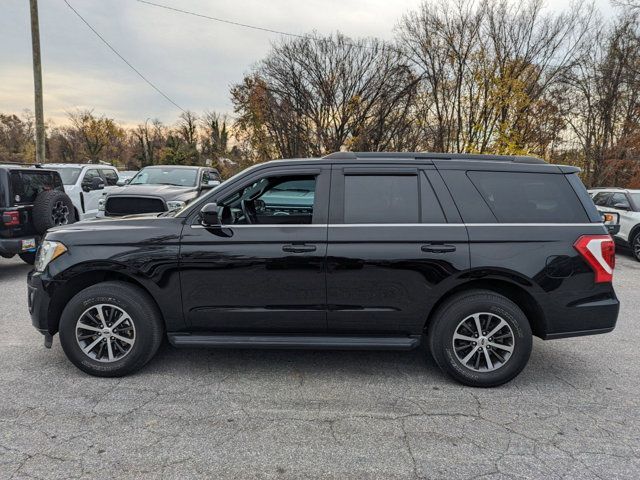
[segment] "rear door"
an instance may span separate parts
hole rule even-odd
[[[356,165],[333,165],[331,186],[330,219],[328,230],[327,277],[328,331],[336,333],[358,333],[417,334],[421,332],[428,313],[436,299],[459,272],[469,267],[469,255],[466,230],[455,210],[448,209],[452,204],[442,180],[432,166],[400,165],[391,167],[374,165],[364,166],[360,163]]]

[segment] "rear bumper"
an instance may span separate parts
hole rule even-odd
[[[50,298],[45,289],[39,274],[33,271],[28,274],[28,306],[33,326],[39,331],[44,334],[52,334],[56,332],[50,331],[48,323],[48,314]]]
[[[589,299],[578,302],[574,302],[559,310],[554,309],[555,315],[547,317],[547,331],[540,337],[546,340],[607,333],[615,328],[619,312],[620,304],[612,290],[609,298]]]
[[[0,239],[0,253],[8,255],[12,255],[29,252],[35,252],[36,248],[23,248],[23,241],[34,240],[37,248],[39,241],[38,237],[32,236],[28,236],[24,237],[17,237],[8,239],[4,238]]]

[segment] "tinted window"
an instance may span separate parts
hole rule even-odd
[[[594,196],[594,201],[595,205],[600,206],[606,206],[609,198],[612,195],[609,193],[601,192],[603,193],[599,193]]]
[[[117,185],[118,179],[118,174],[114,171],[116,170],[108,169],[103,169],[102,172],[107,186],[113,186]]]
[[[419,223],[418,186],[417,177],[410,175],[403,176],[381,175],[346,175],[345,179],[344,196],[344,223]]]
[[[469,177],[493,212],[499,222],[528,223],[568,223],[589,222],[586,213],[573,189],[564,175],[554,174],[503,172],[468,172]]]
[[[58,175],[53,176],[50,172],[25,171],[11,173],[11,184],[12,196],[11,201],[17,203],[33,203],[40,192],[51,190],[63,190],[63,186]]]
[[[609,205],[613,208],[617,208],[616,205],[620,205],[623,208],[630,209],[630,205],[627,198],[625,194],[621,193],[614,193],[611,198],[610,203]]]

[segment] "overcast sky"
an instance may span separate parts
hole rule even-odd
[[[231,113],[229,87],[240,81],[255,62],[263,58],[278,35],[242,28],[152,7],[133,0],[68,0],[70,4],[128,60],[182,107],[199,112],[210,110]],[[43,71],[45,117],[59,124],[65,122],[65,112],[79,108],[87,108],[112,117],[124,124],[135,124],[149,118],[158,118],[167,123],[174,123],[180,111],[147,85],[105,46],[61,0],[39,0]],[[340,31],[353,37],[368,36],[391,39],[395,25],[402,14],[418,6],[418,0],[152,0],[190,11],[278,30],[301,34],[315,30],[322,34]],[[18,113],[26,109],[33,110],[33,83],[28,0],[0,0],[0,112]],[[549,8],[560,10],[569,6],[569,0],[549,0]],[[607,0],[597,0],[597,5],[606,13],[610,8]]]

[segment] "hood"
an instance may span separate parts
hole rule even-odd
[[[178,239],[183,219],[172,216],[160,216],[156,213],[140,214],[111,218],[98,218],[77,222],[73,224],[52,228],[46,234],[46,239],[61,241],[67,246],[78,245],[97,245],[120,244],[124,243],[133,244],[140,242],[145,243],[153,243],[166,240],[169,238]]]
[[[197,197],[197,187],[188,187],[168,185],[149,185],[128,185],[121,187],[114,191],[108,193],[106,197],[117,196],[150,196],[162,198],[166,201],[171,200],[176,200],[185,201]]]

